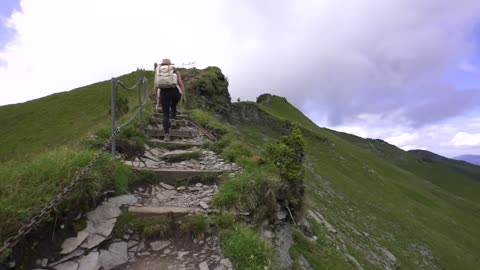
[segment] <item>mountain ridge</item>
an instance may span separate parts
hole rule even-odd
[[[480,231],[480,180],[478,167],[465,162],[452,160],[426,151],[406,151],[378,139],[368,139],[318,126],[284,98],[269,94],[261,95],[256,102],[231,103],[219,68],[205,72],[201,71],[189,71],[191,93],[201,96],[195,101],[200,105],[207,99],[215,109],[214,114],[230,124],[242,141],[260,152],[264,144],[275,140],[286,134],[295,126],[301,127],[307,143],[305,158],[305,215],[303,219],[317,239],[313,242],[305,237],[301,232],[294,230],[290,253],[294,262],[294,269],[300,269],[300,262],[304,259],[315,269],[355,269],[357,264],[366,269],[400,268],[405,269],[475,269],[480,263]],[[0,145],[4,154],[10,152],[22,140],[27,137],[34,138],[23,143],[32,151],[39,151],[40,142],[51,135],[39,132],[44,126],[31,126],[31,122],[15,121],[14,115],[26,117],[38,111],[26,109],[31,105],[27,103],[16,106],[2,122],[3,127],[0,139],[7,138],[8,144]],[[78,101],[78,95],[104,88],[104,99],[91,105],[96,108],[99,119],[77,113],[84,108],[82,103],[75,107],[62,132],[72,132],[76,135],[65,141],[76,144],[87,136],[91,129],[75,130],[74,122],[88,122],[95,118],[99,127],[108,127],[108,81],[89,89],[85,87],[81,90],[65,92],[57,96],[61,99],[55,104],[63,104],[65,100]],[[57,108],[46,107],[37,121],[42,121]],[[219,98],[209,99],[202,95],[211,87]],[[216,89],[215,80],[222,80],[221,89]],[[54,139],[60,147],[67,142]],[[201,74],[204,81],[195,81]],[[129,99],[137,98],[134,92]],[[13,186],[4,190],[15,190]],[[5,160],[15,159],[13,155]],[[20,131],[26,134],[14,134]],[[11,169],[6,165],[4,170]]]
[[[465,155],[461,155],[453,158],[453,159],[460,160],[471,163],[472,164],[479,165],[480,167],[480,155],[477,155],[467,154]]]

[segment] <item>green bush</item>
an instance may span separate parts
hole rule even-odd
[[[303,161],[305,149],[305,142],[302,134],[300,128],[296,127],[289,136],[285,136],[279,141],[272,143],[266,144],[264,151],[266,158],[272,162],[279,170],[281,177],[287,180],[301,180],[303,177]]]

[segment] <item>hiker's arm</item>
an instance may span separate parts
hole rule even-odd
[[[176,71],[177,77],[177,81],[180,87],[181,88],[184,95],[186,94],[185,91],[184,85],[179,71],[178,70]]]

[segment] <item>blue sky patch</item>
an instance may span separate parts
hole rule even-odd
[[[15,10],[20,10],[20,0],[1,0],[0,9],[0,49],[3,49],[9,40],[14,36],[15,32],[13,29],[10,29],[6,27],[6,21],[12,14]]]

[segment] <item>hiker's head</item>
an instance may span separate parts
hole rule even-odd
[[[156,69],[158,65],[155,61],[154,65],[154,69]]]
[[[170,59],[163,59],[161,65],[173,65]]]

